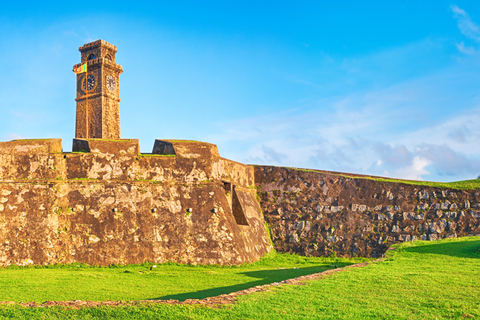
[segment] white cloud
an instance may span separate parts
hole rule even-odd
[[[447,181],[475,178],[480,172],[480,152],[478,145],[480,138],[480,107],[467,107],[471,101],[464,99],[464,91],[458,92],[447,79],[457,82],[457,78],[452,76],[452,69],[445,74],[439,73],[388,87],[319,101],[317,107],[304,110],[299,108],[252,118],[234,121],[220,126],[217,133],[204,139],[217,143],[223,156],[247,163],[267,164],[370,174],[409,179]],[[467,77],[466,82],[473,81]]]
[[[480,41],[480,28],[477,24],[472,21],[470,17],[466,11],[452,4],[451,9],[454,14],[454,16],[457,20],[457,24],[460,31],[468,38],[472,40],[478,44]],[[466,46],[463,41],[456,44],[459,51],[466,54],[473,54],[478,52],[471,46]]]
[[[473,178],[480,172],[480,158],[469,158],[464,154],[456,151],[446,144],[428,144],[424,143],[419,145],[415,153],[418,154],[424,158],[435,164],[434,168],[439,176],[454,176],[463,173],[475,173],[470,177]]]
[[[456,6],[457,5],[453,5],[452,4],[451,9],[456,15],[463,16],[467,16],[466,12],[462,9]]]
[[[457,127],[452,129],[448,132],[448,137],[452,139],[454,141],[458,143],[466,143],[469,138],[471,134],[471,132],[469,128],[465,125],[461,125]]]
[[[457,18],[458,27],[463,34],[469,38],[476,41],[476,42],[480,42],[480,27],[472,21],[470,17],[465,10],[461,9],[456,6],[451,6],[452,10],[454,13],[454,17]]]
[[[5,136],[5,140],[8,141],[20,139],[24,139],[25,138],[17,134],[13,133],[9,133]]]
[[[475,49],[471,46],[465,46],[465,45],[463,41],[461,42],[456,44],[457,49],[461,52],[468,55],[472,55],[476,53]]]
[[[264,157],[261,159],[264,161],[277,163],[281,163],[287,157],[283,154],[278,152],[272,148],[270,148],[264,145],[261,146],[261,152],[262,150]]]
[[[301,83],[308,87],[317,86],[327,93],[319,98],[292,105],[291,109],[221,124],[204,139],[218,144],[222,156],[246,163],[267,164],[370,174],[400,178],[425,180],[448,181],[475,178],[480,172],[480,99],[477,92],[480,81],[480,67],[475,55],[464,57],[460,60],[436,61],[428,68],[422,67],[436,57],[436,53],[451,45],[446,42],[429,39],[423,41],[348,60],[334,61],[330,56],[324,56],[330,67],[331,77],[311,78]],[[468,22],[469,16],[459,7],[451,7],[465,33],[480,42],[480,33],[476,25]],[[289,77],[290,81],[298,83],[302,77]],[[465,51],[470,50],[466,44],[460,44]],[[334,69],[338,69],[341,75],[335,74]],[[322,82],[322,78],[330,79]]]
[[[431,161],[427,159],[417,156],[415,157],[414,157],[412,162],[409,166],[398,169],[395,174],[404,178],[405,179],[419,180],[423,180],[423,176],[427,175],[430,173],[426,169],[427,166],[431,164]]]
[[[393,141],[393,143],[402,144],[408,148],[413,149],[417,146],[422,143],[433,145],[442,145],[446,144],[455,151],[469,156],[479,156],[480,127],[478,125],[480,122],[480,106],[477,106],[452,115],[444,121],[438,122],[431,125],[420,128],[414,131],[403,134]]]

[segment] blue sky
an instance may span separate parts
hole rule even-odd
[[[120,79],[122,138],[139,138],[142,152],[151,152],[154,139],[189,139],[216,143],[223,157],[246,163],[279,165],[369,174],[401,178],[441,181],[451,181],[476,178],[480,172],[480,2],[476,1],[363,1],[163,1],[147,2],[100,1],[95,3],[67,2],[27,2],[2,4],[0,11],[0,142],[21,138],[62,138],[64,151],[71,151],[75,120],[75,77],[71,67],[80,61],[79,46],[101,38],[118,47],[117,62],[125,69]]]

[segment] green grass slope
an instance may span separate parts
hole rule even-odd
[[[396,183],[401,183],[413,185],[434,187],[441,188],[449,188],[461,190],[473,190],[480,189],[480,178],[476,179],[458,181],[450,182],[435,182],[429,181],[409,180],[388,178],[376,176],[371,176],[358,174],[353,174],[310,169],[290,168],[295,170],[307,172],[314,172],[325,173],[342,177],[354,179],[365,179],[377,181],[391,182]]]
[[[402,183],[414,185],[434,187],[443,188],[449,188],[463,190],[471,190],[480,189],[480,179],[467,180],[450,182],[431,182],[427,181],[405,180],[399,180],[383,178],[370,178],[378,181],[382,181]]]
[[[269,291],[261,292],[239,297],[238,303],[217,308],[183,305],[145,305],[116,307],[84,308],[77,310],[60,307],[31,309],[18,306],[8,306],[0,307],[0,316],[7,318],[53,319],[57,318],[80,319],[234,319],[459,319],[480,317],[480,237],[472,237],[428,242],[403,243],[395,250],[389,251],[386,259],[361,268],[352,268],[317,280],[309,281],[300,286],[285,285],[274,287]],[[182,276],[193,281],[199,274],[190,271],[206,267],[192,267]],[[288,259],[281,255],[268,262],[259,262],[268,264],[277,259]],[[310,258],[293,257],[306,263]],[[1,272],[9,272],[15,270],[6,269]],[[218,268],[210,270],[221,270],[225,268]],[[196,290],[193,286],[189,292]],[[95,286],[92,291],[98,290]]]

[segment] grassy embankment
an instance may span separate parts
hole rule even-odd
[[[401,183],[413,185],[434,187],[441,188],[449,188],[463,190],[467,190],[480,189],[480,178],[476,179],[458,181],[450,182],[434,182],[430,181],[408,180],[389,178],[380,177],[374,176],[347,174],[349,173],[331,172],[319,170],[296,168],[292,167],[292,169],[305,172],[324,173],[339,176],[346,178],[355,179],[365,179],[377,181],[391,182],[396,183]]]
[[[457,319],[480,317],[479,299],[480,291],[480,236],[427,242],[413,242],[400,244],[397,250],[388,251],[385,261],[373,263],[365,267],[351,269],[316,280],[306,282],[304,286],[280,285],[270,290],[239,297],[238,303],[217,308],[183,305],[149,305],[71,309],[61,307],[32,309],[15,306],[0,307],[0,315],[4,317],[29,318],[61,318],[78,319],[101,318],[130,319],[325,319]],[[241,283],[258,282],[260,278],[271,280],[283,270],[299,271],[314,267],[318,262],[315,258],[293,257],[282,255],[273,255],[257,264],[235,268],[174,266],[170,265],[159,267],[158,274],[162,273],[171,287],[165,288],[165,293],[183,286],[189,293],[169,295],[153,293],[148,297],[171,298],[200,297],[202,292],[223,286],[221,278],[234,277],[235,270],[244,277]],[[29,289],[28,285],[35,285],[43,278],[40,274],[51,269],[8,269],[2,269],[2,291],[10,292],[9,300],[33,300],[48,296],[45,292],[36,296],[32,291],[41,290],[41,286]],[[101,295],[102,283],[105,275],[116,270],[121,277],[128,269],[134,273],[128,274],[137,278],[136,284],[127,282],[114,299],[126,299],[131,293],[152,290],[147,283],[139,280],[152,273],[137,273],[143,266],[129,266],[125,269],[85,268],[79,272],[67,269],[71,273],[83,273],[83,278],[91,278],[89,289],[92,295]],[[26,293],[20,293],[21,290],[8,288],[14,283],[7,280],[17,271],[24,271],[23,277],[39,272],[36,280],[32,279],[23,284],[23,290],[30,292],[30,299],[24,298]],[[55,295],[66,296],[59,288],[66,286],[65,279],[61,278],[49,284],[49,288],[56,291]],[[199,284],[204,277],[210,278],[211,284]],[[287,269],[277,269],[283,262]],[[261,269],[266,268],[262,271],[253,271],[251,267]],[[327,259],[323,267],[333,261]],[[300,269],[290,269],[297,264]]]
[[[450,182],[431,182],[427,181],[405,180],[399,180],[383,178],[370,178],[377,181],[395,182],[414,185],[434,187],[443,188],[450,188],[462,190],[467,190],[480,189],[480,179],[467,180]]]

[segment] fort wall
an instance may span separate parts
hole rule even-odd
[[[461,190],[429,187],[392,182],[372,180],[360,175],[347,177],[340,174],[266,166],[255,166],[255,180],[264,216],[271,229],[272,240],[277,251],[282,252],[292,252],[313,256],[325,256],[329,255],[379,257],[394,243],[416,240],[434,240],[444,238],[480,234],[480,190]]]
[[[75,139],[73,153],[63,153],[61,139],[21,140],[0,143],[0,266],[75,262],[101,265],[172,261],[181,263],[230,265],[256,261],[272,249],[271,241],[276,250],[315,256],[330,255],[380,257],[391,244],[419,239],[426,240],[480,234],[480,191],[438,188],[370,179],[366,176],[267,166],[248,166],[220,157],[215,145],[194,141],[156,140],[151,154],[140,154],[137,139],[102,140],[98,139]],[[265,220],[271,228],[271,240],[265,229]]]
[[[158,263],[169,261],[184,263],[229,265],[255,261],[272,249],[254,189],[254,168],[219,157],[216,145],[191,141],[156,141],[172,146],[172,152],[165,154],[138,154],[138,139],[125,139],[112,141],[77,139],[77,150],[87,148],[81,152],[62,153],[60,138],[43,140],[22,140],[0,143],[0,265],[15,265],[67,263],[77,262],[99,265],[141,263],[147,261]]]

